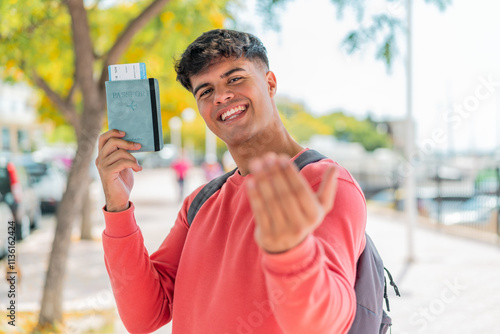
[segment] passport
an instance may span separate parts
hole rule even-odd
[[[109,129],[123,130],[126,134],[123,139],[141,144],[141,148],[130,152],[139,152],[158,151],[163,148],[163,140],[159,92],[159,88],[157,79],[151,78],[146,79],[132,80],[105,81],[107,107],[108,125]]]

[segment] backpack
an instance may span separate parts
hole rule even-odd
[[[391,286],[393,286],[397,296],[400,296],[399,291],[391,276],[390,272],[384,267],[383,262],[371,238],[365,232],[366,240],[366,245],[358,260],[357,265],[355,284],[355,290],[357,305],[354,321],[347,334],[385,334],[392,324],[392,320],[387,314],[383,308],[383,303],[385,299],[387,311],[390,311],[387,293],[387,284],[384,271],[387,272]],[[205,185],[195,197],[188,210],[187,217],[189,227],[205,201],[219,190],[226,181],[237,169],[231,171],[212,180]],[[299,170],[307,165],[327,158],[320,153],[314,150],[306,150],[294,161]]]

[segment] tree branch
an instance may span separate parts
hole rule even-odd
[[[69,91],[67,96],[66,97],[65,102],[68,104],[72,104],[73,96],[74,98],[74,94],[76,91],[77,83],[78,82],[74,81],[72,86]]]
[[[56,106],[63,115],[68,122],[75,128],[76,133],[79,133],[80,125],[80,118],[76,111],[74,107],[69,101],[65,101],[59,94],[52,90],[48,83],[41,77],[38,74],[34,69],[32,72],[32,77],[35,84],[41,89],[42,89],[47,96]]]
[[[65,0],[71,19],[71,25],[74,43],[75,63],[75,81],[81,90],[84,101],[92,101],[96,96],[96,87],[93,76],[94,55],[93,48],[87,16],[86,10],[84,6],[83,0]]]
[[[161,12],[163,8],[170,0],[155,0],[146,8],[136,18],[132,20],[123,32],[118,38],[105,57],[103,68],[100,79],[99,86],[103,86],[108,76],[108,72],[107,69],[109,65],[115,64],[127,49],[131,43],[133,38],[150,20]]]

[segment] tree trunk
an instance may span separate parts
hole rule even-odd
[[[92,240],[92,217],[93,203],[92,198],[90,193],[90,189],[91,181],[84,188],[86,189],[83,197],[83,201],[81,213],[81,234],[80,236],[81,240]]]
[[[71,28],[73,36],[75,59],[75,84],[82,93],[83,105],[83,112],[80,117],[75,116],[75,130],[77,131],[78,147],[68,179],[67,189],[59,205],[56,215],[57,224],[48,267],[38,323],[38,329],[62,322],[62,297],[72,226],[77,214],[81,212],[83,198],[89,187],[81,187],[89,184],[89,167],[92,162],[93,152],[102,124],[105,104],[104,83],[107,76],[107,65],[118,60],[129,46],[134,36],[145,25],[154,17],[159,14],[164,6],[170,0],[155,0],[147,7],[133,20],[129,24],[108,53],[100,78],[94,81],[94,51],[86,11],[83,0],[65,0],[71,19]],[[43,80],[38,80],[39,84],[44,84]],[[47,86],[45,92],[50,92]]]
[[[93,110],[86,113],[86,119],[82,124],[82,133],[78,141],[78,147],[68,179],[67,189],[57,210],[56,215],[57,222],[42,299],[38,325],[40,329],[61,322],[63,313],[62,306],[62,298],[66,269],[67,260],[73,223],[77,214],[81,212],[82,200],[86,190],[81,184],[89,184],[89,167],[92,162],[93,152],[102,122],[102,113],[98,110]]]

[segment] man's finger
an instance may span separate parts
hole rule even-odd
[[[138,172],[142,170],[142,167],[135,161],[127,159],[122,159],[115,162],[107,167],[108,168],[107,172],[111,173],[111,174],[120,172],[127,168],[131,168],[133,171]]]
[[[289,185],[292,192],[297,199],[297,206],[301,212],[303,212],[305,217],[309,217],[309,218],[317,216],[317,209],[318,207],[317,198],[313,190],[303,175],[300,174],[295,164],[289,161],[286,161],[286,165],[284,167],[284,171],[285,177]],[[281,162],[285,165],[285,160]]]
[[[338,178],[339,170],[336,166],[330,166],[325,172],[321,183],[316,195],[319,201],[326,212],[330,211],[332,209],[336,193],[337,187]]]
[[[283,155],[278,157],[275,165],[273,168],[274,173],[271,180],[273,188],[274,198],[276,203],[282,212],[285,218],[285,222],[289,225],[293,225],[297,222],[304,223],[305,217],[301,209],[301,201],[304,200],[301,196],[294,191],[288,179],[288,176],[285,171],[289,164],[293,165],[288,156]],[[300,177],[297,170],[296,173],[296,177]]]
[[[98,139],[98,151],[101,151],[103,147],[109,139],[113,137],[117,137],[121,138],[121,137],[125,136],[125,132],[114,129],[112,129],[100,135]]]
[[[265,208],[263,200],[259,192],[254,178],[251,177],[246,180],[246,184],[247,192],[249,200],[254,216],[256,222],[260,227],[260,228],[270,232],[270,228],[271,230],[270,222],[268,218],[267,209]]]
[[[261,178],[256,177],[257,186],[260,191],[266,208],[271,219],[271,223],[276,230],[286,229],[286,225],[292,225],[296,219],[300,219],[300,216],[290,216],[289,211],[298,206],[297,199],[293,193],[285,177],[280,160],[275,154],[264,159],[265,173]],[[296,213],[301,211],[297,210]]]
[[[128,165],[126,166],[131,168],[135,171],[141,170],[142,168],[139,164],[137,160],[133,155],[128,152],[124,150],[117,150],[106,157],[102,160],[101,161],[100,167],[104,168],[115,165],[118,162],[122,160],[126,161],[130,161],[133,165],[126,164]]]
[[[141,145],[138,143],[133,142],[121,139],[121,138],[112,137],[106,141],[99,154],[100,156],[105,157],[109,155],[115,151],[119,149],[134,151],[140,149]]]

